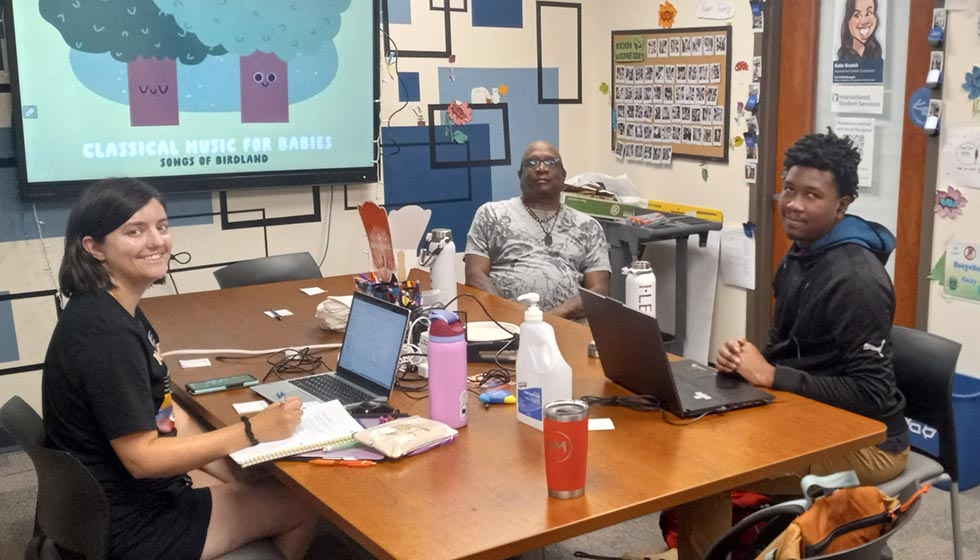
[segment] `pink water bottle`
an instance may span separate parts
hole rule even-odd
[[[445,423],[453,428],[459,428],[466,425],[468,400],[466,343],[463,325],[455,313],[441,309],[430,312],[429,344],[428,348],[429,382],[429,418]]]

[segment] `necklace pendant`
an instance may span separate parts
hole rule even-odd
[[[544,238],[544,244],[549,247],[551,246],[553,241],[552,237],[550,233],[546,233],[545,237]]]

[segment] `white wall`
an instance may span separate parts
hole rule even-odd
[[[967,93],[961,86],[965,76],[979,63],[977,55],[980,50],[980,37],[978,33],[978,2],[957,2],[970,7],[962,11],[950,12],[947,18],[947,41],[945,49],[942,126],[938,143],[942,148],[951,131],[959,127],[980,127],[980,116],[974,113],[973,102],[967,98]],[[980,303],[946,298],[940,285],[929,282],[928,331],[960,342],[963,346],[958,365],[958,372],[980,377],[980,335],[975,327],[980,319]],[[980,189],[964,187],[948,180],[943,159],[941,154],[936,179],[936,188],[945,191],[950,184],[960,189],[969,202],[964,208],[962,215],[953,220],[936,217],[934,226],[931,264],[935,263],[945,251],[947,242],[953,240],[980,244]]]

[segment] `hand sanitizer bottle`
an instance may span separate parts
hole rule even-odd
[[[529,304],[520,332],[521,337],[516,366],[517,370],[517,419],[542,431],[544,406],[549,402],[572,399],[572,373],[571,368],[560,353],[553,328],[543,320],[543,314],[538,305],[539,295],[533,292],[519,296],[518,300]]]

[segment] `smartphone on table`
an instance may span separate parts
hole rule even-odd
[[[191,395],[198,395],[251,386],[258,384],[259,382],[256,378],[248,374],[237,375],[195,382],[187,383],[186,388]]]

